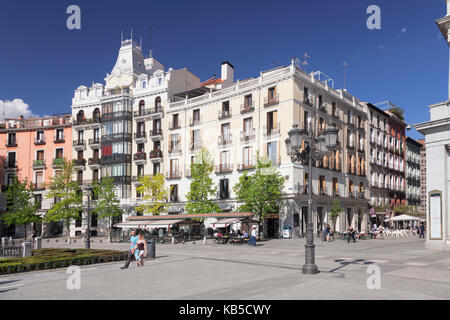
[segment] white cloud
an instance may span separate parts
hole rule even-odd
[[[22,115],[26,118],[33,117],[37,116],[35,115],[34,115],[30,109],[28,104],[26,103],[21,99],[15,99],[11,101],[7,100],[3,101],[4,100],[0,100],[0,114],[2,119],[3,117],[3,113],[4,111],[5,118],[17,118]]]
[[[408,30],[407,29],[406,27],[402,29],[402,33],[404,33]]]

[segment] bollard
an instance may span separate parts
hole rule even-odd
[[[31,242],[23,242],[22,245],[23,254],[22,257],[31,257],[32,255],[32,246]]]
[[[42,237],[37,237],[35,240],[35,249],[37,250],[42,249]]]
[[[148,240],[147,245],[148,243],[148,248],[147,257],[153,259],[155,259],[156,253],[156,241],[154,240]]]
[[[171,244],[175,244],[175,237],[172,237]]]

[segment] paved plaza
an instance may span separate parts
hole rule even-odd
[[[217,299],[365,299],[450,299],[450,251],[425,251],[423,239],[396,239],[364,240],[352,244],[342,240],[328,242],[316,242],[316,262],[321,272],[317,275],[303,275],[300,270],[304,260],[304,240],[275,240],[259,242],[257,247],[220,245],[196,243],[176,244],[157,244],[156,260],[145,260],[145,266],[138,269],[134,261],[128,270],[121,270],[122,262],[86,266],[81,268],[81,290],[68,290],[66,284],[68,276],[65,269],[33,272],[0,277],[0,299],[143,299],[184,300]],[[371,274],[367,273],[368,266],[377,265],[381,269],[380,289],[368,289],[367,281]],[[128,244],[105,244],[97,243],[92,247],[127,250]],[[82,243],[69,245],[73,247],[83,247]]]

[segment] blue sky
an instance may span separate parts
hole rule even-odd
[[[178,0],[80,1],[17,1],[2,2],[0,13],[0,101],[22,99],[34,114],[40,115],[69,112],[74,89],[81,85],[89,85],[93,82],[104,82],[105,75],[112,70],[120,44],[121,30],[128,36],[132,27],[135,40],[142,36],[145,53],[149,50],[148,29],[153,26],[152,47],[155,56],[168,67],[177,68],[187,67],[204,81],[214,74],[220,75],[220,63],[228,59],[235,67],[235,77],[241,79],[257,76],[260,70],[270,69],[276,65],[288,65],[292,56],[302,56],[305,51],[310,55],[308,70],[320,70],[335,79],[335,88],[343,88],[343,63],[347,62],[347,90],[363,101],[377,102],[388,100],[405,109],[407,122],[412,124],[429,120],[428,105],[447,100],[448,66],[448,48],[434,21],[445,15],[445,0],[413,1],[409,0],[283,1],[182,1]],[[80,5],[82,15],[82,28],[79,32],[66,29],[66,8],[72,4]],[[373,3],[381,7],[381,30],[368,30],[366,8]],[[410,131],[412,138],[420,138],[420,134]]]

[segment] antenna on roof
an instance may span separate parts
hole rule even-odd
[[[123,29],[121,32],[121,43],[123,43]]]
[[[131,27],[131,41],[133,41],[133,30]]]
[[[140,36],[140,48],[142,52],[142,36]]]
[[[348,65],[348,63],[346,62],[343,63],[344,73],[344,90],[346,90],[346,68]]]
[[[149,50],[150,58],[152,58],[152,26],[150,26],[149,37]]]

